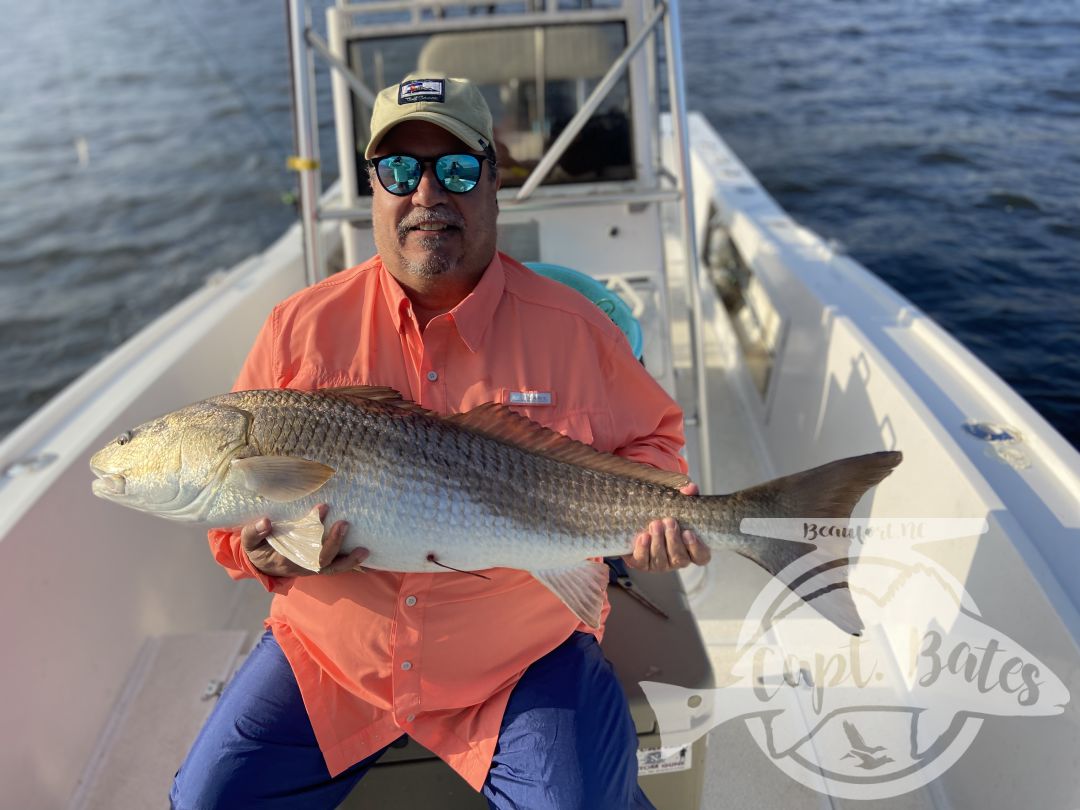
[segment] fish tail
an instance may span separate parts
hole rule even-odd
[[[714,500],[738,499],[738,506],[734,511],[744,517],[790,520],[837,519],[846,520],[863,494],[890,474],[903,458],[899,451],[882,451],[836,461],[808,470],[779,478],[729,496],[720,496]],[[850,537],[820,536],[809,542],[743,533],[740,529],[741,543],[726,546],[754,562],[781,580],[825,617],[849,634],[859,635],[864,626],[851,596],[847,580],[850,546]],[[785,569],[802,557],[807,557],[797,574],[788,574]],[[729,500],[725,506],[730,516],[733,504]]]

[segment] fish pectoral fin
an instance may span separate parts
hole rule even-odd
[[[295,563],[309,570],[317,572],[321,569],[320,558],[323,543],[324,527],[319,515],[319,511],[316,507],[303,517],[293,521],[277,521],[272,523],[271,533],[266,540],[273,549]]]
[[[605,564],[591,561],[583,561],[569,566],[530,571],[533,576],[552,591],[579,619],[589,626],[595,628],[599,627],[604,594],[608,581],[608,569]]]
[[[302,458],[285,456],[257,456],[231,461],[231,467],[240,476],[245,487],[261,496],[273,501],[288,502],[307,496],[317,491],[334,474],[335,470],[321,463]]]

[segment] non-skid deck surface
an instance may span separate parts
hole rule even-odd
[[[132,810],[168,806],[168,793],[175,772],[214,704],[213,689],[229,677],[251,634],[238,630],[162,636],[148,639],[132,670],[113,717],[71,806],[84,810]]]

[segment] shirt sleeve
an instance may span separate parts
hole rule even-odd
[[[211,529],[208,533],[208,540],[213,557],[234,580],[253,578],[259,581],[268,592],[283,592],[291,583],[293,578],[281,578],[268,576],[253,566],[242,547],[239,530]],[[233,391],[279,387],[273,361],[276,347],[275,313],[271,313],[261,329],[233,387]]]
[[[608,354],[605,375],[610,390],[611,416],[615,438],[614,454],[668,471],[688,473],[688,466],[680,451],[684,447],[683,416],[681,408],[663,389],[623,342],[614,341]]]
[[[278,352],[277,317],[277,308],[267,318],[261,328],[234,384],[232,390],[237,391],[264,389],[281,387],[275,361]]]

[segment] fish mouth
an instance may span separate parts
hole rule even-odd
[[[99,497],[108,498],[114,498],[119,496],[123,496],[126,492],[126,481],[123,475],[115,474],[109,474],[102,470],[91,465],[91,469],[97,478],[92,483],[92,492]]]

